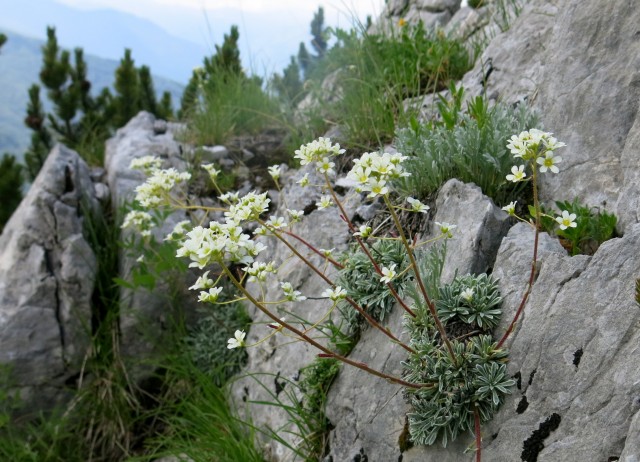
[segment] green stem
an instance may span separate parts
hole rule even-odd
[[[406,387],[417,389],[434,385],[428,384],[414,384],[371,368],[365,364],[350,359],[335,353],[294,327],[288,323],[280,319],[266,308],[255,298],[248,291],[235,277],[226,265],[221,263],[222,268],[237,289],[243,293],[259,310],[274,321],[300,338],[321,351],[328,356],[350,365],[358,368],[376,376]]]

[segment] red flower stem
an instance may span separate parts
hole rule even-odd
[[[282,232],[296,239],[302,243],[306,246],[311,250],[320,256],[327,259],[332,265],[339,269],[343,269],[344,265],[341,264],[330,257],[326,256],[325,254],[321,252],[314,246],[298,235],[292,232],[284,230]]]
[[[342,218],[348,226],[354,236],[360,247],[367,256],[373,265],[375,270],[379,276],[383,276],[381,269],[360,237],[354,234],[356,233],[355,227],[349,218],[342,204],[338,199],[332,187],[326,174],[325,173],[325,178],[329,191],[332,196],[334,201],[340,209]],[[407,304],[401,299],[399,295],[392,286],[391,283],[387,283],[387,287],[391,290],[392,295],[407,313],[413,317],[416,317],[415,312],[409,308]]]
[[[482,445],[480,427],[480,420],[479,411],[476,405],[474,408],[474,421],[475,433],[476,455],[476,462],[481,462],[481,453]]]
[[[538,196],[537,181],[537,173],[535,163],[534,161],[532,164],[532,177],[533,191],[534,207],[536,211],[536,218],[534,236],[534,244],[533,255],[529,279],[527,287],[517,311],[516,312],[512,321],[497,345],[498,349],[501,347],[512,332],[520,316],[523,311],[529,296],[532,290],[536,272],[539,238],[539,230],[541,218],[541,215]]]
[[[345,300],[368,321],[369,324],[382,332],[387,336],[395,343],[399,345],[407,351],[411,353],[417,353],[413,349],[404,343],[398,338],[392,334],[389,330],[381,325],[352,299],[346,296]],[[289,242],[279,233],[275,230],[272,230],[273,234],[282,242],[303,262],[327,283],[331,286],[335,286],[334,282],[330,279],[306,258]],[[260,224],[265,225],[259,220],[258,220]]]
[[[370,367],[363,363],[355,361],[333,352],[304,333],[286,322],[280,319],[272,313],[261,303],[250,294],[234,276],[230,270],[222,263],[222,268],[237,289],[241,291],[247,298],[251,302],[262,312],[267,316],[303,340],[320,350],[324,354],[334,358],[340,361],[365,371],[373,375],[403,386],[411,388],[418,389],[428,386],[434,386],[431,384],[417,384],[411,383],[394,376],[386,374]]]

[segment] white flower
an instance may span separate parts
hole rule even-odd
[[[269,220],[265,223],[266,226],[274,229],[278,229],[286,227],[286,223],[284,217],[282,217],[270,216]]]
[[[460,293],[460,297],[468,302],[470,302],[472,299],[474,295],[474,290],[471,288],[467,288]]]
[[[576,218],[576,214],[571,214],[567,211],[563,211],[561,216],[556,217],[555,221],[558,223],[561,230],[565,230],[570,227],[573,228],[577,227],[577,223],[575,222]]]
[[[540,156],[537,160],[537,163],[541,165],[540,172],[544,173],[548,170],[551,170],[552,173],[558,173],[559,170],[556,164],[562,162],[562,157],[558,156],[554,156],[553,151],[547,151],[544,158]]]
[[[132,159],[128,168],[133,169],[142,170],[145,174],[149,175],[155,170],[161,169],[162,164],[162,160],[159,158],[151,155],[141,156],[143,157]]]
[[[397,275],[395,271],[396,264],[395,263],[388,267],[389,268],[382,266],[381,271],[383,276],[381,277],[380,282],[385,283],[390,283]]]
[[[280,284],[283,291],[286,299],[293,302],[299,301],[303,301],[307,299],[307,297],[301,294],[301,292],[294,290],[292,285],[288,282],[281,282]]]
[[[200,292],[198,301],[201,302],[207,302],[214,303],[217,301],[218,297],[222,290],[222,287],[213,287],[215,288],[211,288],[207,291],[204,291]]]
[[[245,346],[245,344],[244,340],[246,336],[245,332],[240,330],[236,330],[233,338],[228,339],[228,343],[227,348],[230,349],[234,349],[236,348]]]
[[[136,199],[143,207],[150,208],[156,207],[168,203],[170,192],[175,185],[191,179],[191,175],[186,172],[179,172],[172,168],[164,170],[154,170],[146,182],[136,187]]]
[[[441,233],[445,235],[449,238],[453,237],[452,232],[452,230],[456,228],[458,226],[457,225],[446,223],[448,222],[436,222],[435,224],[439,226],[440,230]]]
[[[269,327],[276,330],[277,331],[279,331],[283,329],[283,325],[279,322],[276,322],[268,324],[268,328]],[[279,319],[281,320],[279,321],[283,322],[287,319],[284,317],[283,317]]]
[[[198,278],[193,286],[189,287],[189,290],[195,290],[208,289],[212,287],[214,283],[214,281],[213,280],[208,278],[209,270],[202,275],[203,276],[198,277]]]
[[[128,213],[125,217],[121,226],[122,229],[132,228],[139,232],[141,235],[146,236],[150,235],[150,229],[154,226],[153,218],[149,213],[142,211],[133,210]]]
[[[517,202],[518,201],[512,201],[511,203],[506,206],[502,207],[502,209],[510,215],[512,216],[515,215],[515,209]]]
[[[203,164],[202,167],[204,169],[208,172],[210,177],[213,183],[214,181],[214,184],[217,178],[217,177],[221,172],[221,170],[216,169],[214,164]]]
[[[275,165],[268,167],[268,171],[273,180],[277,182],[281,174],[281,169],[279,165]]]
[[[317,168],[318,172],[331,176],[335,174],[335,170],[332,168],[335,167],[335,163],[330,161],[328,157],[324,157],[321,162],[317,162]]]
[[[412,212],[427,213],[430,208],[430,207],[424,204],[418,200],[413,198],[414,197],[407,197],[407,203],[408,201],[412,208]]]
[[[526,177],[526,173],[524,171],[524,165],[522,165],[518,167],[516,166],[512,166],[511,170],[512,174],[506,175],[506,179],[515,183],[521,181]]]
[[[333,301],[335,301],[346,298],[347,294],[347,291],[339,286],[337,286],[333,289],[329,288],[322,292],[321,296],[330,298]]]
[[[320,248],[319,251],[326,257],[331,257],[335,248],[327,249]]]
[[[299,186],[305,187],[309,185],[309,175],[308,173],[304,173],[306,174],[299,180],[296,182],[301,185]]]
[[[304,214],[304,210],[294,210],[288,209],[286,210],[289,215],[291,219],[291,223],[295,223],[301,221],[302,218]]]
[[[332,206],[334,204],[330,195],[322,195],[319,202],[316,202],[316,206],[320,209],[325,209]]]
[[[346,151],[340,148],[340,144],[331,144],[331,139],[321,137],[312,142],[301,146],[300,149],[295,151],[295,158],[299,159],[301,165],[305,165],[311,162],[319,162],[326,157],[331,157],[342,154]]]
[[[354,236],[359,236],[363,238],[364,239],[368,238],[371,234],[373,230],[370,226],[362,225],[359,227],[359,231],[354,233]]]
[[[363,189],[365,191],[370,191],[370,194],[366,197],[373,198],[379,195],[384,195],[388,194],[389,190],[386,184],[386,180],[379,180],[372,177],[367,184]]]
[[[172,232],[167,235],[164,240],[172,241],[176,239],[179,239],[184,236],[186,232],[187,232],[191,225],[191,221],[187,220],[183,220],[176,224],[173,229]]]

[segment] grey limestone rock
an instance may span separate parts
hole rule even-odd
[[[77,153],[58,144],[51,152],[25,198],[7,224],[0,238],[0,346],[0,363],[11,365],[13,383],[19,388],[26,411],[49,409],[66,399],[65,381],[78,374],[83,360],[88,351],[91,335],[91,301],[97,264],[94,253],[83,235],[83,227],[88,213],[100,213],[100,207],[95,197],[89,169]]]

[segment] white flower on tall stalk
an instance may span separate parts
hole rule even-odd
[[[253,282],[258,281],[262,282],[266,281],[268,273],[276,273],[277,271],[273,262],[266,263],[262,262],[253,262],[252,266],[247,266],[242,269],[249,275],[248,282]]]
[[[319,162],[326,157],[331,157],[342,154],[346,151],[340,148],[340,144],[331,144],[331,140],[328,138],[320,137],[320,138],[300,147],[300,149],[296,150],[294,158],[299,159],[302,166],[312,162]]]
[[[317,203],[316,201],[316,206],[320,209],[325,209],[330,207],[334,204],[330,195],[323,195]]]
[[[277,182],[280,177],[281,173],[281,169],[279,165],[274,165],[269,167],[268,168],[268,172],[275,182]]]
[[[227,348],[229,349],[233,349],[245,346],[245,344],[244,340],[246,336],[245,332],[240,330],[236,330],[234,334],[234,338],[232,338],[228,339],[228,343]]]
[[[396,264],[395,263],[388,267],[383,266],[381,269],[382,275],[380,281],[380,282],[385,283],[389,283],[398,275],[395,271]]]
[[[212,182],[215,182],[218,176],[221,172],[222,171],[218,169],[214,166],[216,165],[212,163],[210,164],[204,164],[203,163],[202,168],[207,171],[209,175]]]
[[[286,223],[284,217],[282,217],[270,216],[269,220],[265,223],[266,226],[274,229],[278,229],[286,227]]]
[[[361,189],[364,191],[370,191],[367,197],[372,198],[378,196],[383,196],[389,193],[389,189],[386,185],[386,180],[381,180],[373,178],[370,178],[369,182]]]
[[[331,176],[335,174],[335,171],[333,167],[335,167],[335,163],[330,161],[328,157],[324,157],[321,161],[317,163],[317,168],[318,172]]]
[[[147,155],[137,158],[131,160],[129,167],[131,169],[141,170],[148,175],[152,173],[152,172],[161,168],[163,161],[159,158],[155,156],[151,155]]]
[[[335,289],[329,288],[322,292],[321,296],[323,297],[327,297],[334,301],[340,300],[346,298],[347,294],[347,291],[339,286],[336,286]]]
[[[407,201],[411,206],[413,212],[423,213],[427,213],[430,208],[430,207],[424,204],[420,201],[412,197],[407,197]]]
[[[302,292],[294,290],[294,289],[290,282],[281,282],[280,284],[283,291],[286,299],[293,302],[303,301],[308,298],[300,293]]]
[[[150,208],[156,207],[165,204],[169,204],[169,193],[175,185],[191,179],[191,175],[187,172],[179,172],[172,168],[164,170],[154,170],[146,182],[136,187],[136,199],[143,207]]]
[[[239,193],[237,192],[228,192],[219,196],[218,199],[222,202],[229,204],[233,204],[239,201]]]
[[[304,210],[296,210],[286,209],[287,213],[288,213],[292,223],[300,222],[304,214]]]
[[[555,221],[558,223],[561,230],[565,230],[570,227],[573,228],[577,227],[577,223],[575,222],[577,215],[572,213],[571,214],[567,211],[562,211],[562,215],[555,218]]]
[[[515,209],[517,202],[518,201],[512,201],[506,206],[502,207],[502,209],[510,215],[512,216],[515,215]]]
[[[548,169],[553,173],[558,173],[559,170],[556,164],[562,162],[562,157],[558,156],[554,156],[553,151],[547,151],[544,158],[540,156],[537,160],[537,163],[540,164],[540,172],[545,173]]]
[[[373,230],[370,226],[362,225],[359,227],[359,231],[355,232],[353,236],[359,236],[364,239],[368,238],[371,234]]]
[[[559,142],[552,135],[552,133],[546,132],[536,129],[531,129],[528,131],[524,131],[517,135],[513,135],[507,145],[507,147],[514,156],[527,160],[557,149],[565,146],[565,143]]]
[[[189,290],[197,290],[208,289],[212,287],[214,283],[213,279],[208,278],[209,271],[206,271],[202,276],[198,277],[198,278],[193,286],[189,287]]]
[[[207,290],[209,291],[204,291],[200,292],[198,301],[201,302],[205,302],[214,303],[217,301],[218,297],[222,290],[222,287],[214,287]]]
[[[319,250],[324,256],[328,258],[332,256],[335,249],[335,248],[328,249],[320,248]]]
[[[438,225],[442,234],[446,235],[447,238],[452,238],[453,234],[452,233],[453,229],[457,228],[457,225],[453,224],[450,224],[446,222],[435,222],[436,225]]]
[[[524,171],[525,165],[520,165],[522,166],[512,166],[511,171],[512,173],[506,176],[506,179],[515,183],[521,181],[526,177],[526,173]]]
[[[460,297],[466,301],[469,302],[473,299],[474,294],[474,290],[471,288],[467,288],[460,293]]]
[[[309,185],[310,182],[308,173],[304,173],[306,174],[299,180],[297,182],[301,187],[305,187]]]

